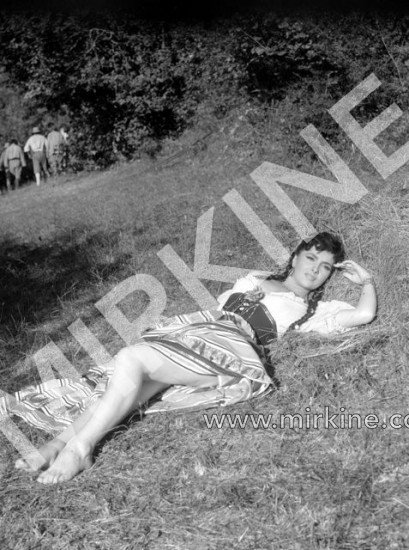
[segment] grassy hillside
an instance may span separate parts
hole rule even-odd
[[[12,470],[18,452],[1,435],[0,541],[1,549],[155,549],[237,550],[402,549],[409,547],[407,528],[409,500],[407,455],[408,429],[302,429],[206,428],[202,412],[152,416],[141,421],[138,414],[123,428],[108,437],[99,448],[93,469],[58,487],[41,486],[33,477]],[[248,176],[264,159],[328,178],[330,174],[311,156],[299,157],[295,166],[285,140],[273,123],[284,113],[272,110],[262,132],[250,122],[252,114],[243,108],[223,119],[186,131],[178,141],[166,141],[160,160],[145,159],[98,174],[67,176],[42,187],[27,186],[0,199],[1,346],[1,389],[11,392],[39,378],[31,357],[51,338],[81,372],[93,363],[66,328],[79,317],[112,354],[124,344],[93,305],[117,284],[136,273],[152,274],[164,285],[168,300],[165,315],[197,309],[197,305],[159,259],[157,252],[169,243],[191,268],[193,264],[197,218],[211,207],[215,208],[211,250],[211,263],[246,268],[273,269],[275,265],[222,199],[229,190],[236,189],[272,231],[290,249],[298,239],[294,231]],[[407,323],[409,312],[407,264],[409,241],[409,198],[406,192],[407,170],[405,166],[384,182],[355,149],[345,148],[342,155],[370,192],[354,206],[289,188],[287,192],[317,229],[342,233],[350,257],[372,270],[378,283],[380,303],[378,319],[369,327],[330,339],[309,336],[282,338],[275,353],[278,386],[273,394],[219,412],[272,414],[323,410],[325,405],[335,412],[378,414],[381,418],[407,411],[408,371]],[[146,298],[138,292],[120,305],[132,320],[146,308]],[[355,301],[356,291],[339,279],[334,279],[326,296]],[[17,424],[33,443],[45,441],[46,435]],[[226,287],[225,283],[202,281],[215,296]]]

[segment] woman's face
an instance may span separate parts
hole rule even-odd
[[[318,251],[314,245],[310,250],[302,250],[298,255],[294,257],[293,262],[294,271],[292,275],[296,283],[303,288],[309,291],[317,289],[326,281],[332,272],[334,263],[335,263],[333,253],[326,251]]]

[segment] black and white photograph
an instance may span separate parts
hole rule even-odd
[[[0,7],[0,546],[1,550],[405,550],[409,549],[409,50],[409,8],[394,2],[367,1],[223,0],[194,3],[183,0],[15,0]]]

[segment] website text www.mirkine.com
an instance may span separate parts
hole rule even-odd
[[[319,412],[312,412],[310,407],[306,407],[302,413],[287,413],[267,414],[256,413],[234,414],[229,413],[215,414],[203,414],[204,421],[208,429],[243,429],[247,428],[260,429],[317,429],[374,429],[381,428],[402,429],[409,428],[409,414],[403,414],[397,413],[382,417],[375,413],[364,414],[347,412],[345,406],[335,410],[326,406]]]

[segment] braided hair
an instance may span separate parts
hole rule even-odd
[[[316,235],[310,240],[307,241],[303,240],[292,253],[288,262],[284,269],[277,273],[269,275],[266,280],[276,280],[282,282],[286,280],[291,273],[293,260],[302,250],[310,250],[313,246],[319,251],[326,251],[332,253],[334,257],[334,263],[343,262],[345,255],[345,249],[339,237],[328,232],[321,232]],[[322,286],[308,294],[307,305],[307,311],[301,318],[294,322],[288,327],[287,331],[297,329],[311,317],[313,316],[324,294],[325,288],[325,283]],[[328,277],[327,282],[330,277]]]

